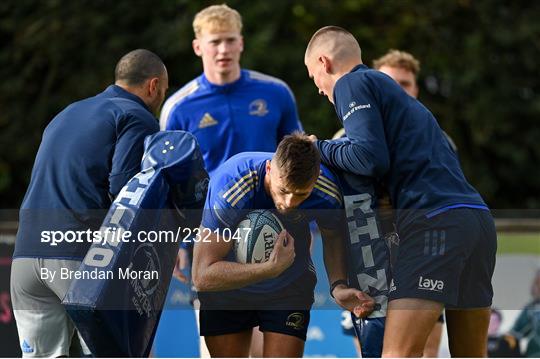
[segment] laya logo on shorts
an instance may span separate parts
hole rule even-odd
[[[444,282],[441,280],[436,280],[425,278],[421,277],[420,275],[418,289],[442,292],[442,291],[444,287]]]
[[[304,316],[302,313],[296,312],[294,313],[293,313],[288,316],[285,324],[289,327],[292,327],[293,329],[300,330],[304,328]]]

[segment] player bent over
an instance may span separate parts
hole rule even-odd
[[[362,316],[373,309],[373,300],[361,291],[345,286],[346,273],[344,257],[341,214],[342,196],[335,177],[328,169],[320,164],[319,154],[307,136],[300,134],[285,136],[275,153],[247,152],[233,156],[214,173],[210,183],[202,221],[202,230],[211,230],[213,234],[205,241],[196,242],[194,250],[193,278],[201,303],[200,328],[212,357],[248,357],[252,328],[258,325],[264,334],[263,357],[302,357],[316,278],[309,253],[310,238],[308,223],[313,220],[317,222],[323,238],[325,264],[333,295],[339,305]],[[224,228],[234,229],[251,209],[276,209],[285,221],[287,230],[280,233],[268,261],[263,263],[243,264],[235,262],[231,252],[233,244],[218,234]]]

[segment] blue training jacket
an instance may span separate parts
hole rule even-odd
[[[430,212],[451,206],[469,206],[475,208],[487,208],[480,195],[465,179],[457,158],[431,112],[418,101],[405,93],[393,79],[381,72],[369,69],[366,65],[359,65],[336,82],[333,94],[336,112],[344,127],[350,142],[331,141],[317,141],[323,162],[354,174],[376,178],[385,182],[391,197],[393,205],[398,211],[398,223],[403,220],[407,221]]]
[[[46,128],[35,161],[29,186],[21,206],[19,218],[19,227],[16,240],[14,257],[38,257],[82,259],[91,245],[82,232],[88,230],[97,231],[114,198],[131,177],[140,171],[140,165],[144,147],[144,137],[159,131],[158,121],[140,98],[115,85],[111,85],[103,92],[93,97],[76,102],[68,106],[53,119]],[[66,238],[72,242],[64,242],[53,245],[42,241],[43,232],[48,232],[51,239],[51,231],[65,234],[69,231],[72,235]]]

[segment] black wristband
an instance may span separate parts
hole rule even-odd
[[[347,280],[341,279],[340,279],[333,282],[330,287],[330,295],[333,299],[334,298],[333,294],[333,290],[339,285],[344,284],[342,285],[348,286],[348,284]]]

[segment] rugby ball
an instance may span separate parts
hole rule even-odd
[[[268,261],[274,247],[276,241],[279,234],[284,228],[280,220],[269,210],[254,210],[246,215],[246,216],[238,225],[238,235],[234,243],[234,249],[237,262],[242,263],[262,263]]]

